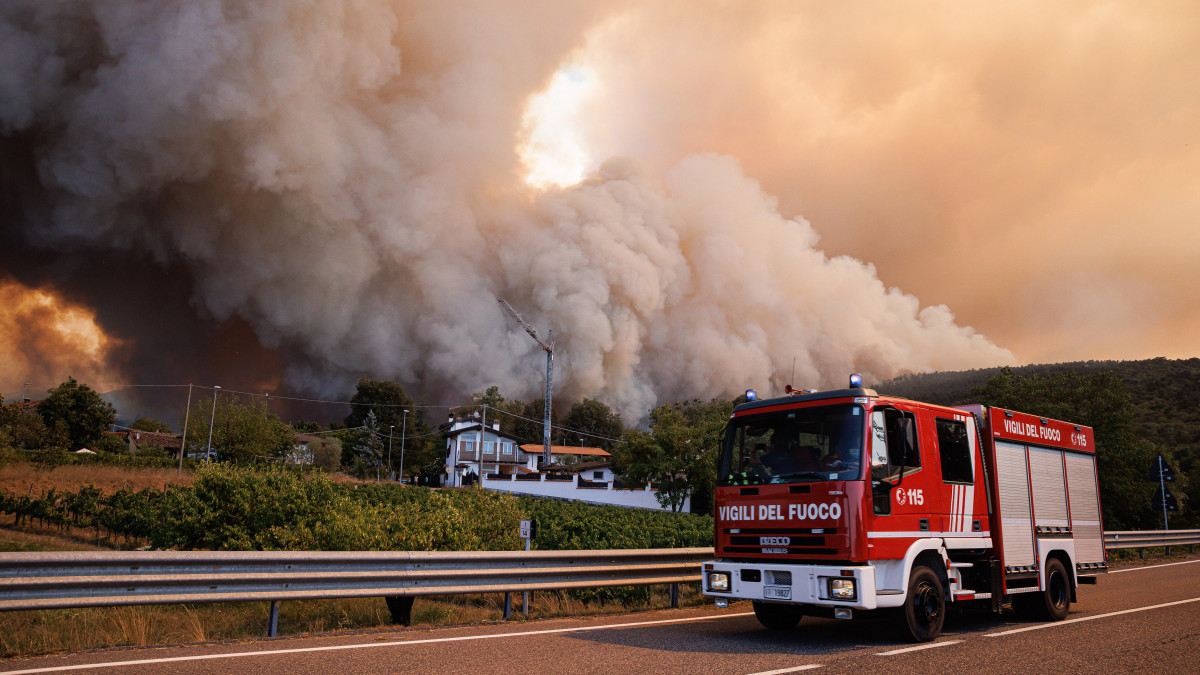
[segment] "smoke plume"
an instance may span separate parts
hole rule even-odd
[[[5,214],[12,256],[38,250],[50,267],[102,253],[149,268],[143,283],[170,269],[192,306],[182,332],[197,322],[244,321],[281,362],[289,386],[308,392],[345,393],[359,374],[396,379],[423,395],[452,401],[494,382],[511,396],[539,396],[541,352],[496,302],[502,296],[542,331],[554,330],[557,398],[600,397],[633,421],[656,403],[683,397],[728,395],[750,386],[777,392],[788,382],[801,386],[839,386],[851,370],[879,379],[908,371],[966,368],[1014,361],[1013,355],[964,325],[943,305],[930,306],[882,281],[868,262],[823,253],[814,226],[779,202],[714,139],[671,140],[670,152],[654,145],[654,134],[677,122],[638,107],[645,145],[631,140],[574,186],[534,188],[520,150],[529,133],[525,106],[561,68],[586,57],[600,67],[621,53],[595,53],[597,38],[639,15],[612,2],[570,7],[553,1],[487,2],[152,0],[53,3],[13,0],[0,7],[0,132],[4,142]],[[163,362],[164,335],[136,322],[118,322],[109,329],[132,344],[119,367],[134,373],[139,361]],[[121,286],[128,303],[153,292],[130,280]],[[639,81],[648,85],[681,65],[665,63]],[[95,305],[112,306],[115,298],[93,293]],[[598,123],[581,111],[580,125]]]

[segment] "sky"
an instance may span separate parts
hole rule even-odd
[[[0,11],[0,392],[75,376],[103,390],[125,384],[223,383],[248,390],[345,397],[359,376],[397,380],[424,401],[455,402],[494,383],[518,399],[540,397],[542,352],[496,301],[503,297],[556,346],[555,396],[599,398],[633,420],[664,401],[797,387],[834,388],[855,370],[872,383],[904,373],[1077,360],[1197,357],[1200,293],[1192,263],[1200,256],[1200,151],[1200,8],[1185,2],[962,3],[958,2],[504,2],[149,0],[67,4],[14,0]]]

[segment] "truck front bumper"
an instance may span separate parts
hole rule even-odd
[[[872,566],[788,564],[780,562],[732,562],[712,561],[702,565],[702,592],[715,598],[737,599],[871,610],[877,608],[875,570]]]

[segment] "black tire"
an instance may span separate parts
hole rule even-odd
[[[756,618],[766,628],[772,630],[787,630],[796,626],[803,616],[802,608],[792,605],[778,604],[754,601],[753,607]]]
[[[1035,620],[1060,621],[1068,617],[1071,601],[1071,585],[1070,578],[1063,563],[1057,559],[1050,559],[1046,565],[1046,588],[1040,592],[1017,595],[1013,599],[1013,606],[1019,617]]]
[[[908,586],[906,598],[901,611],[899,626],[902,636],[916,642],[925,642],[933,640],[941,633],[946,613],[945,608],[944,587],[938,575],[929,567],[919,566],[913,569]]]

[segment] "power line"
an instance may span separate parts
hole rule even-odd
[[[597,438],[614,442],[624,442],[622,439],[605,436],[567,427],[556,425],[551,425],[551,428],[561,431],[566,431],[589,437]],[[528,422],[537,423],[543,422],[543,420],[532,419],[524,416],[483,404],[480,405],[496,412],[520,419]]]
[[[307,398],[244,391],[221,388],[220,392],[255,397],[262,397],[269,399],[313,403],[389,408],[446,409],[450,410],[477,405],[505,415],[533,423],[544,423],[544,420],[532,419],[519,414],[484,404],[452,405],[409,404],[369,403]],[[179,384],[119,384],[107,394],[120,389],[143,388],[185,388],[192,386],[197,389],[217,390],[215,386]],[[552,424],[550,429],[562,431],[613,442],[624,442],[619,438],[615,438],[559,425]],[[330,433],[347,429],[341,429],[321,433]]]

